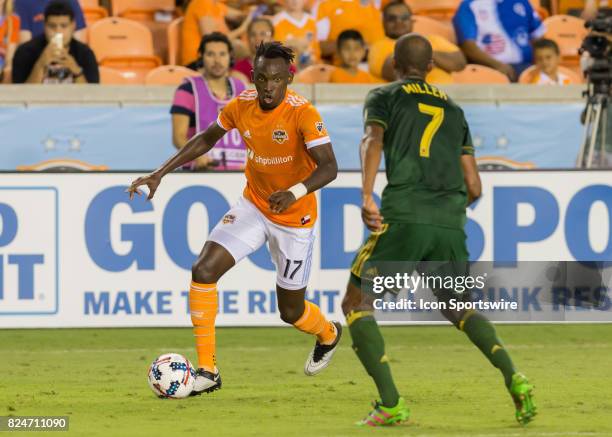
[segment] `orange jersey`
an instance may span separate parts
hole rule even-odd
[[[557,72],[557,76],[556,80],[551,77],[540,70],[536,69],[533,74],[529,83],[533,84],[544,85],[568,85],[574,83],[571,78],[561,72]]]
[[[274,34],[276,40],[283,42],[293,39],[304,39],[308,41],[309,45],[309,51],[314,61],[320,60],[320,53],[319,44],[317,40],[317,35],[316,22],[309,14],[305,13],[300,21],[297,21],[286,12],[283,11],[274,16],[273,22],[275,31]]]
[[[382,78],[382,74],[383,66],[387,58],[393,55],[396,40],[386,37],[371,45],[368,56],[369,72],[377,78]],[[447,40],[443,37],[436,35],[425,35],[432,46],[433,51],[448,53],[453,53],[461,49]],[[452,78],[447,72],[435,66],[427,77],[427,82],[436,83],[452,83]]]
[[[368,45],[372,44],[385,36],[382,23],[381,13],[376,7],[374,3],[367,0],[323,0],[316,9],[316,15],[318,35],[319,41],[335,41],[341,32],[348,29],[354,29],[359,31]]]
[[[188,64],[198,59],[198,49],[202,36],[200,32],[200,20],[205,17],[211,18],[216,24],[215,30],[226,34],[229,30],[225,22],[224,17],[227,13],[228,7],[221,0],[192,0],[189,4],[184,17],[182,32],[182,36],[181,59],[183,64]]]
[[[311,193],[299,199],[286,210],[279,214],[272,213],[269,208],[268,198],[274,192],[287,189],[304,180],[312,173],[316,166],[315,162],[308,153],[309,148],[331,142],[319,113],[311,103],[291,90],[288,90],[283,102],[272,111],[264,111],[260,108],[256,90],[246,90],[227,104],[219,115],[217,122],[224,130],[238,129],[246,145],[248,157],[245,172],[247,183],[244,194],[266,217],[277,224],[293,227],[312,227],[317,217],[317,207],[315,195]]]
[[[332,73],[330,78],[330,82],[335,83],[347,83],[358,84],[379,83],[383,82],[383,81],[375,77],[367,72],[360,70],[354,75],[344,69],[340,67],[336,67]]]

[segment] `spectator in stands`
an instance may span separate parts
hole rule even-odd
[[[313,63],[317,63],[320,59],[320,53],[319,46],[316,36],[316,21],[305,10],[305,0],[285,0],[285,6],[283,10],[274,16],[273,21],[275,38],[293,49],[296,55],[296,63],[299,70]]]
[[[317,24],[317,38],[320,43],[321,56],[328,58],[335,54],[337,38],[342,31],[350,29],[358,30],[362,35],[368,46],[383,38],[384,34],[380,19],[380,12],[376,7],[373,0],[322,0],[313,10],[313,14],[316,18]]]
[[[528,0],[463,0],[460,5],[454,17],[453,22],[459,43],[468,60],[473,63],[480,64],[493,68],[505,74],[512,80],[516,80],[522,71],[532,64],[532,53],[531,40],[541,37],[545,30],[540,19]]]
[[[12,0],[0,0],[0,82],[3,81],[5,68],[11,66],[13,56],[17,45],[19,41],[19,37],[20,21],[18,16],[12,13],[13,7]]]
[[[253,17],[254,8],[251,9],[251,13],[246,15],[242,11],[227,6],[222,0],[191,0],[185,13],[182,31],[182,37],[181,60],[184,65],[192,64],[198,57],[198,46],[202,36],[210,33],[216,31],[226,34],[234,44],[239,44],[238,39],[245,33],[250,22]],[[225,19],[232,21],[243,22],[235,29],[230,31]]]
[[[530,78],[529,82],[535,84],[539,84],[566,85],[572,83],[571,79],[558,70],[560,59],[560,51],[556,42],[549,39],[542,38],[534,41],[533,46],[534,56],[536,68]]]
[[[217,117],[222,108],[234,97],[241,93],[247,87],[239,80],[229,76],[233,53],[231,42],[227,36],[218,32],[214,32],[203,37],[198,50],[203,66],[203,75],[187,78],[178,88],[175,94],[171,110],[172,118],[173,144],[179,149],[194,135],[206,129]],[[213,169],[217,170],[240,169],[244,167],[246,160],[246,149],[239,132],[234,130],[227,133],[210,152],[200,157],[186,167],[193,169]]]
[[[274,34],[274,28],[273,24],[269,19],[260,17],[252,20],[249,24],[247,32],[249,51],[249,55],[237,61],[233,68],[237,71],[243,74],[248,78],[251,79],[251,73],[253,69],[253,57],[259,44],[263,42],[269,42],[273,40]]]
[[[72,38],[76,27],[74,12],[69,4],[60,0],[56,0],[48,4],[44,12],[44,33],[21,45],[17,49],[13,60],[12,77],[13,83],[99,83],[98,65],[93,51],[86,45]]]
[[[15,11],[21,20],[20,39],[21,43],[26,42],[36,37],[43,35],[45,28],[45,17],[44,12],[46,8],[52,0],[15,0]],[[80,41],[84,41],[86,24],[82,9],[78,0],[64,0],[72,9],[76,24],[76,29],[73,36]]]
[[[341,65],[334,70],[330,78],[330,82],[337,83],[376,83],[381,82],[369,73],[360,69],[359,65],[364,58],[366,53],[366,47],[365,42],[362,36],[358,31],[350,29],[340,33],[337,42],[337,51]]]
[[[389,81],[395,80],[395,73],[392,61],[395,41],[402,36],[412,32],[413,27],[412,12],[409,6],[401,1],[396,0],[387,4],[383,10],[383,24],[386,37],[372,45],[368,56],[368,60],[370,73],[376,77]],[[465,67],[466,63],[465,57],[459,48],[440,35],[426,35],[433,48],[433,58],[435,66],[426,79],[431,82],[448,82],[452,81],[448,72],[459,71]]]

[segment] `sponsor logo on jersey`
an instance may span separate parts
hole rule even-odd
[[[223,218],[222,221],[223,224],[233,224],[236,218],[234,215],[230,214],[226,214]]]
[[[258,164],[266,166],[269,165],[279,165],[288,163],[293,161],[293,155],[280,156],[264,157],[255,154],[255,152],[251,149],[247,149],[247,155],[248,159],[253,161]]]
[[[322,135],[324,130],[324,125],[322,121],[318,121],[315,123],[315,127],[319,134],[320,135]]]
[[[277,142],[277,143],[282,144],[288,140],[288,136],[287,132],[283,129],[274,129],[272,135],[272,139]]]
[[[244,132],[243,137],[246,139],[251,139],[251,135],[250,130],[249,131],[248,129]]]
[[[300,221],[302,225],[306,225],[306,224],[310,223],[311,219],[310,215],[304,215],[300,220]]]

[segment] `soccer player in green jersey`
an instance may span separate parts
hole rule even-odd
[[[373,314],[373,297],[361,290],[365,262],[379,261],[445,261],[466,263],[468,259],[464,226],[466,219],[465,207],[481,195],[481,186],[469,129],[462,110],[444,92],[425,82],[424,78],[433,66],[431,44],[419,34],[409,34],[399,38],[395,46],[394,61],[399,80],[371,91],[367,96],[364,109],[365,133],[361,143],[363,186],[362,219],[372,232],[353,260],[350,279],[342,305],[352,338],[354,351],[375,383],[381,398],[372,411],[360,424],[369,426],[390,425],[408,419],[409,410],[394,384],[381,333]],[[537,412],[532,400],[532,386],[523,374],[516,371],[508,352],[497,335],[494,327],[480,312],[448,309],[441,312],[458,329],[464,332],[494,366],[500,370],[516,407],[516,419],[522,424],[528,423]],[[383,151],[388,182],[383,192],[381,210],[373,199],[373,187]]]

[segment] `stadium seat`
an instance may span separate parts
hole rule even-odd
[[[546,29],[545,37],[554,40],[559,46],[561,54],[564,60],[571,59],[577,59],[579,55],[578,51],[582,43],[588,32],[588,30],[584,27],[585,21],[576,17],[565,15],[554,15],[543,21]]]
[[[571,11],[580,11],[584,8],[585,0],[560,0],[552,2],[553,9],[553,13],[556,6],[558,14],[567,14]]]
[[[182,66],[174,65],[164,65],[152,70],[145,76],[145,85],[178,85],[187,77],[201,75],[198,72]]]
[[[97,21],[104,18],[108,17],[108,12],[105,7],[100,7],[99,0],[79,0],[85,19],[87,25],[90,26]]]
[[[560,72],[566,75],[570,79],[572,84],[580,84],[584,82],[579,74],[567,67],[559,66],[558,68]],[[519,78],[518,82],[522,84],[531,84],[533,79],[536,68],[535,66],[532,66],[523,71]]]
[[[510,81],[507,76],[500,72],[491,68],[485,66],[474,64],[468,64],[465,69],[459,72],[454,72],[451,74],[455,84],[508,84]]]
[[[79,3],[82,8],[87,8],[92,7],[90,8],[98,7],[100,6],[99,1],[100,0],[79,0]]]
[[[168,59],[169,64],[174,65],[179,65],[179,59],[181,47],[181,39],[182,29],[184,18],[180,17],[171,22],[167,29],[167,37]]]
[[[453,43],[456,43],[456,35],[454,29],[450,23],[431,18],[432,17],[413,15],[414,24],[413,27],[413,32],[419,33],[425,35],[432,35],[430,34],[441,36]]]
[[[411,8],[414,14],[423,15],[433,18],[448,21],[452,19],[461,0],[405,0],[406,2]]]
[[[161,59],[153,54],[153,40],[150,30],[145,26],[137,22],[127,19],[112,17],[98,21],[89,29],[89,44],[96,56],[100,65],[120,70],[126,74],[136,76],[135,81],[144,82],[144,76],[151,70],[161,65]]]
[[[330,81],[331,75],[336,67],[330,65],[324,64],[317,64],[308,67],[301,71],[296,74],[295,79],[296,83],[310,84],[319,83],[325,83]]]
[[[155,14],[158,12],[174,13],[175,7],[175,0],[112,0],[112,15],[139,21],[155,21]]]
[[[87,26],[90,26],[96,22],[107,17],[108,17],[108,13],[106,9],[98,6],[99,7],[83,7],[83,12]]]
[[[99,67],[100,79],[100,83],[103,85],[124,85],[139,84],[143,84],[142,78],[134,74],[130,74],[130,72],[125,72],[115,69],[107,67],[101,66]]]

